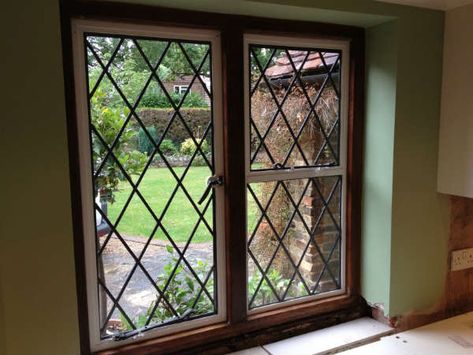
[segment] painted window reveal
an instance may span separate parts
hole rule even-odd
[[[344,221],[343,217],[345,173],[344,131],[346,118],[342,109],[344,103],[342,73],[342,60],[345,53],[343,45],[321,45],[315,41],[296,47],[297,40],[286,42],[278,37],[247,36],[247,174],[248,238],[248,306],[250,310],[270,305],[280,305],[289,300],[302,299],[313,296],[324,297],[344,291]]]
[[[91,296],[92,309],[96,298],[97,307],[88,311],[98,314],[97,324],[90,325],[99,332],[99,342],[106,339],[123,340],[159,327],[184,323],[218,314],[218,291],[216,240],[216,193],[211,193],[201,204],[197,203],[205,191],[207,178],[215,174],[213,101],[212,90],[212,42],[87,32],[82,33],[85,62],[88,114],[88,128],[92,185],[91,201],[95,219],[94,248],[96,271],[95,299]],[[173,92],[173,80],[185,76],[190,82]],[[198,117],[188,113],[188,107],[201,107]],[[191,96],[191,90],[196,86],[206,97]]]

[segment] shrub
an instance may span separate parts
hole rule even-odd
[[[141,127],[138,133],[138,149],[140,152],[145,153],[149,156],[151,155],[154,150],[154,143],[150,141],[149,137]],[[158,138],[157,129],[153,126],[147,126],[146,129],[150,136],[153,138],[154,142],[156,142]]]
[[[151,108],[172,108],[172,105],[166,95],[161,93],[154,95],[145,95],[142,99],[140,104],[144,107]],[[186,97],[181,107],[191,108],[200,107],[208,107],[208,104],[203,97],[199,94],[194,92],[190,92]],[[175,93],[171,93],[170,96],[175,105],[179,104],[182,98],[182,95]]]
[[[180,150],[181,154],[188,156],[191,156],[194,152],[196,150],[196,146],[194,142],[191,138],[187,138],[184,142],[182,142]],[[206,154],[210,152],[210,148],[206,140],[204,140],[200,146],[201,149],[204,154]],[[197,142],[200,143],[201,139],[196,139]]]
[[[205,292],[201,291],[201,287],[189,269],[181,264],[176,269],[175,265],[180,261],[172,246],[167,245],[166,249],[171,259],[164,266],[164,271],[156,278],[156,285],[161,287],[169,281],[168,286],[164,293],[167,300],[179,316],[185,315],[192,317],[208,314],[214,311],[214,307]],[[139,329],[145,326],[148,318],[151,318],[151,324],[159,324],[174,319],[174,315],[171,309],[167,305],[162,303],[154,309],[157,301],[160,299],[160,295],[156,293],[156,300],[151,303],[148,308],[146,313],[138,315],[133,321],[135,326]],[[210,269],[211,269],[206,261],[201,260],[197,260],[197,265],[193,266],[194,271],[198,276],[200,280],[205,280]],[[213,296],[214,290],[214,280],[212,275],[208,280],[205,286],[209,294]],[[128,331],[132,329],[131,326],[122,315],[121,318],[123,331]]]
[[[173,106],[169,103],[169,102],[168,98],[163,94],[158,94],[154,95],[146,95],[142,98],[141,102],[141,106],[151,108],[169,108]]]
[[[173,155],[177,153],[178,151],[178,150],[174,143],[169,139],[164,139],[161,143],[159,149],[160,147],[161,152],[166,155]]]
[[[185,107],[195,108],[204,107],[208,107],[208,104],[205,100],[201,95],[197,93],[191,92],[186,97],[184,102],[182,106]]]
[[[166,138],[172,140],[177,147],[179,149],[182,142],[189,137],[189,133],[182,123],[180,117],[175,117],[174,122],[170,127],[168,127],[170,119],[174,114],[174,110],[171,108],[142,108],[138,113],[141,120],[147,126],[154,126],[158,132],[163,132],[167,129]],[[191,132],[193,132],[195,137],[199,137],[203,135],[207,127],[211,121],[211,110],[207,107],[205,108],[183,108],[180,110],[180,114]]]
[[[252,299],[255,292],[258,291],[253,301],[252,306],[260,306],[269,304],[277,301],[274,291],[280,294],[284,293],[288,287],[287,296],[289,298],[295,298],[308,295],[304,285],[304,284],[296,279],[291,280],[283,277],[276,268],[271,270],[265,275],[273,287],[270,286],[265,279],[260,286],[261,276],[259,272],[254,272],[248,279],[248,302]]]

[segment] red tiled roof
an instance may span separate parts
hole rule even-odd
[[[293,73],[293,68],[287,55],[284,52],[283,56],[275,60],[276,64],[266,69],[265,75],[270,78],[284,77]],[[324,67],[318,52],[311,52],[303,66],[302,71],[310,71],[319,69]],[[289,54],[297,70],[301,67],[302,63],[307,55],[307,51],[289,50]],[[328,68],[338,60],[338,53],[332,53],[321,52],[322,55]]]

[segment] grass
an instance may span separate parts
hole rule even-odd
[[[169,235],[177,242],[186,242],[200,217],[180,187],[161,221]],[[150,168],[139,185],[139,190],[150,206],[157,217],[161,219],[165,206],[177,184],[175,179],[167,168]],[[155,220],[138,196],[135,193],[117,227],[118,231],[123,235],[148,237],[152,234],[156,224]],[[211,173],[208,167],[191,167],[183,180],[183,184],[195,203],[200,199],[206,187],[206,182]],[[108,205],[108,215],[113,224],[116,221],[132,190],[127,182],[122,182],[119,186],[119,190],[115,195],[115,202]],[[192,241],[198,243],[212,241],[212,234],[201,221],[196,231]],[[205,214],[205,218],[209,226],[213,229],[213,208],[211,203]],[[256,218],[256,206],[250,202],[249,225],[254,225]],[[158,228],[153,237],[161,240],[167,240],[162,230]],[[184,168],[173,168],[178,176],[182,176]],[[207,201],[197,207],[202,212]]]

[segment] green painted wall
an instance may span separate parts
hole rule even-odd
[[[1,24],[1,52],[2,83],[0,91],[2,114],[0,133],[1,170],[0,179],[1,193],[0,254],[1,305],[3,309],[0,334],[4,334],[0,353],[10,355],[64,355],[79,354],[78,329],[73,251],[65,117],[59,22],[59,7],[57,1],[10,2],[6,10],[2,5]]]
[[[444,277],[447,269],[447,202],[439,198],[435,191],[443,16],[440,12],[414,9],[362,0],[318,1],[302,0],[235,1],[149,0],[150,3],[179,7],[209,9],[222,12],[355,24],[367,27],[367,103],[363,206],[363,281],[363,294],[371,303],[383,303],[390,315],[425,309],[435,303],[442,294]],[[0,179],[2,200],[0,230],[0,354],[23,355],[33,354],[66,355],[79,353],[66,137],[58,6],[56,0],[43,1],[11,2],[2,12],[1,64],[3,69],[1,95],[3,118],[0,132],[2,173]]]
[[[397,49],[397,27],[395,21],[369,28],[366,34],[366,66],[368,70],[366,85],[366,106],[363,183],[362,246],[362,258],[361,283],[363,294],[370,302],[374,303],[388,311],[389,307],[391,240],[392,196],[394,145],[394,133],[396,97]]]
[[[439,26],[440,21],[434,17],[427,18],[422,22],[417,22],[414,18],[408,17],[399,21],[400,38],[416,38],[416,40],[404,40],[399,42],[396,110],[393,200],[390,306],[390,314],[397,315],[413,309],[424,309],[435,304],[443,293],[447,268],[447,248],[449,220],[448,203],[447,198],[436,193],[437,185],[437,161],[440,107],[441,65],[443,27]],[[406,52],[410,55],[400,55]]]

